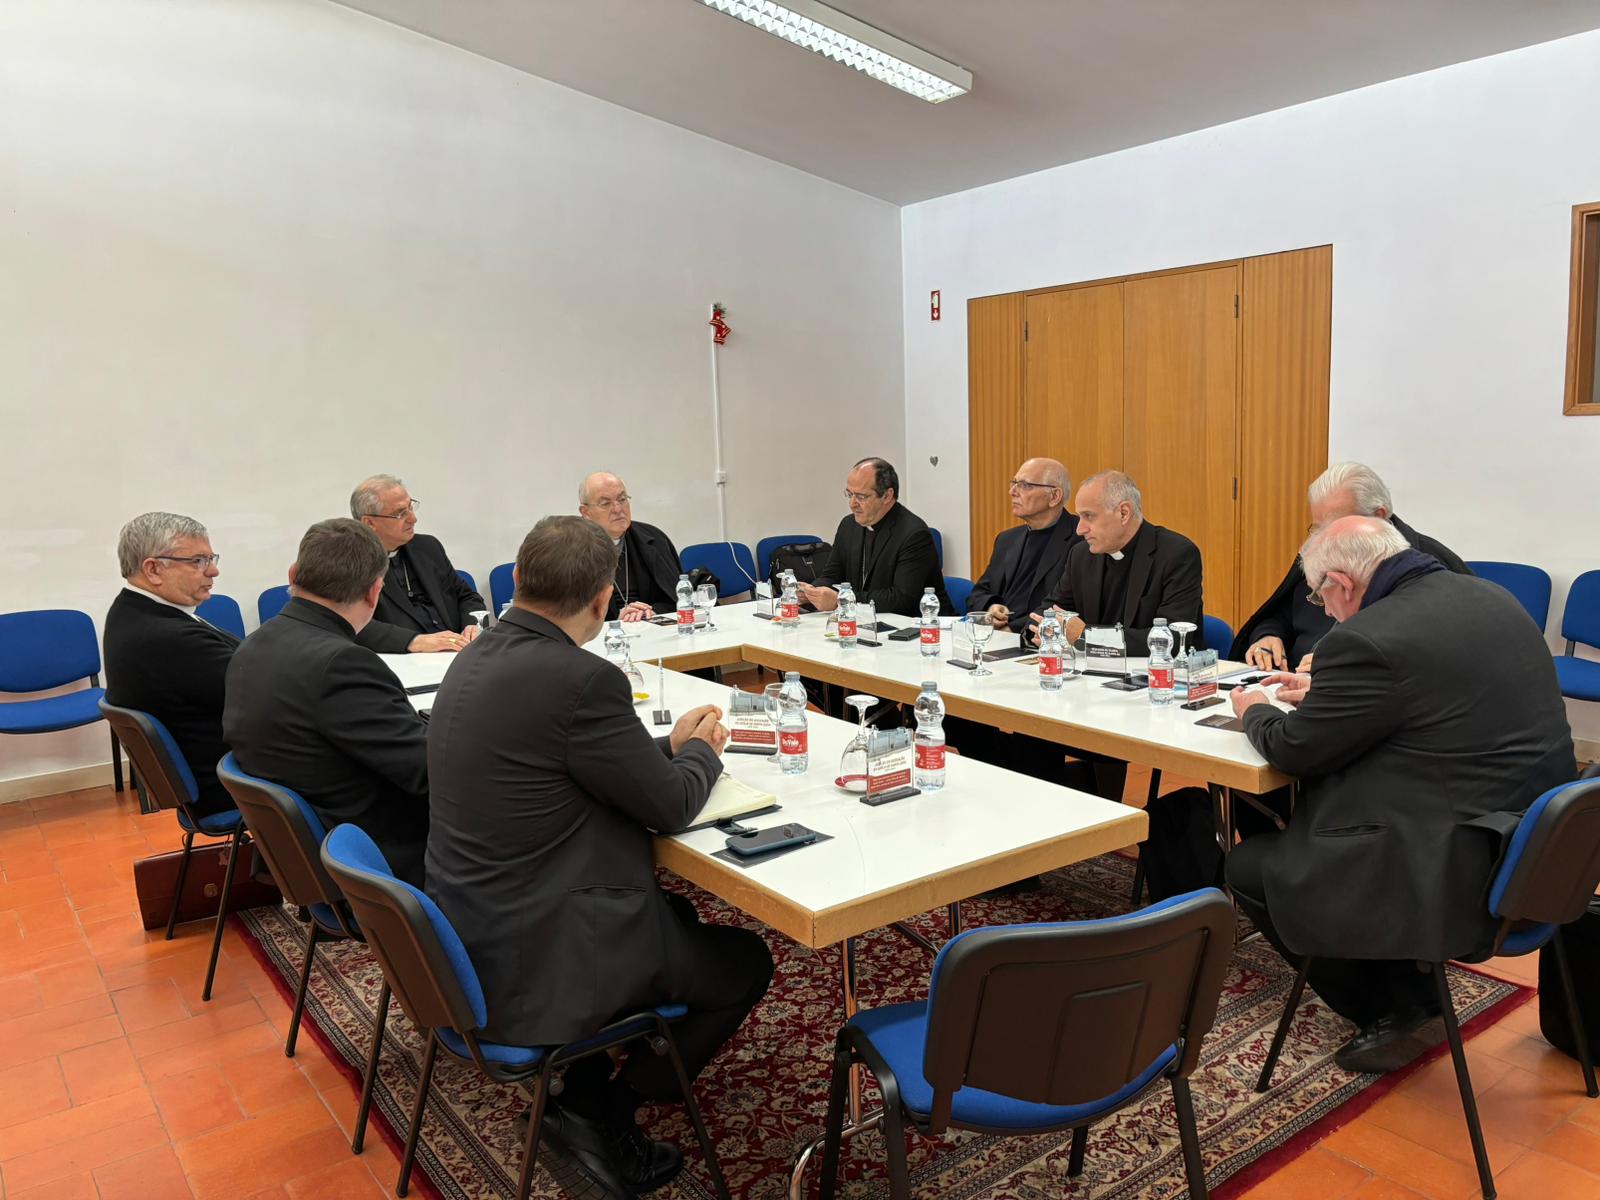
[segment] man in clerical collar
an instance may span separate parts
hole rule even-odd
[[[606,620],[639,621],[673,610],[676,604],[676,584],[683,570],[674,543],[660,528],[632,519],[631,497],[622,478],[604,471],[588,474],[579,486],[579,514],[601,527],[610,536],[619,556],[613,589]]]
[[[1049,458],[1030,458],[1019,467],[1008,488],[1012,512],[1022,523],[997,535],[987,568],[975,584],[967,603],[968,612],[986,612],[994,627],[1020,633],[1026,626],[1029,613],[1040,608],[1052,584],[1059,576],[1070,549],[1080,538],[1076,530],[1078,517],[1066,509],[1070,481],[1064,464]]]

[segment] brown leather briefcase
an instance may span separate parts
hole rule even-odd
[[[178,923],[215,918],[227,865],[228,849],[225,843],[194,847],[178,910]],[[133,864],[136,894],[144,929],[149,930],[166,926],[183,854],[179,850],[148,857]],[[228,912],[282,902],[281,894],[263,868],[261,881],[251,875],[256,868],[254,845],[248,842],[240,848],[228,904]]]

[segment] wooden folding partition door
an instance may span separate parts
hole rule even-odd
[[[1142,489],[1148,518],[1194,539],[1204,557],[1206,610],[1237,625],[1277,583],[1305,532],[1305,486],[1326,466],[1332,248],[1324,246],[1240,260],[969,301],[969,404],[972,572],[982,571],[995,535],[1012,523],[1005,486],[1019,462],[1034,455],[1059,458],[1076,483],[1097,470],[1126,469]]]

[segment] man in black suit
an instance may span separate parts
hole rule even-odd
[[[679,554],[669,537],[661,529],[632,519],[631,498],[622,479],[605,471],[588,474],[579,487],[579,513],[605,530],[616,549],[617,559],[613,590],[606,618],[634,622],[673,611],[676,606],[676,586],[682,570]]]
[[[377,653],[456,651],[468,644],[478,633],[477,613],[486,612],[490,606],[458,575],[438,538],[416,533],[418,501],[414,500],[401,480],[391,475],[372,476],[357,486],[350,499],[351,516],[373,531],[390,560],[374,617],[358,635],[359,644]]]
[[[1308,670],[1315,645],[1333,628],[1334,622],[1324,609],[1309,602],[1303,568],[1297,557],[1279,586],[1240,630],[1227,657],[1268,670]],[[1373,469],[1356,462],[1342,462],[1329,467],[1308,487],[1312,533],[1346,516],[1363,515],[1388,520],[1413,548],[1433,556],[1453,573],[1472,574],[1464,562],[1442,543],[1418,533],[1394,515],[1390,491]]]
[[[431,821],[427,858],[428,891],[460,934],[483,983],[489,1016],[485,1038],[511,1045],[550,1045],[587,1037],[615,1017],[671,1002],[686,1005],[690,1013],[673,1027],[692,1079],[740,1026],[771,980],[772,961],[763,939],[745,930],[700,924],[690,903],[657,888],[651,835],[691,826],[723,769],[719,755],[728,735],[709,705],[683,714],[669,738],[653,739],[638,718],[626,678],[609,661],[583,650],[606,622],[618,555],[599,524],[573,515],[541,519],[518,549],[514,606],[449,672],[434,703],[430,743]],[[614,1080],[606,1056],[574,1063],[541,1131],[562,1188],[570,1195],[602,1193],[623,1200],[665,1184],[682,1162],[676,1147],[647,1140],[633,1118],[642,1102],[681,1099],[669,1060],[635,1048]]]
[[[995,627],[1020,633],[1026,628],[1029,613],[1040,610],[1052,584],[1059,578],[1071,546],[1082,540],[1076,529],[1078,518],[1065,508],[1070,484],[1065,466],[1055,459],[1034,458],[1022,463],[1008,488],[1013,515],[1024,523],[1000,533],[996,538],[987,568],[976,582],[966,605],[969,612],[986,611]]]
[[[103,640],[109,703],[150,713],[170,731],[199,788],[196,810],[205,816],[234,807],[231,798],[216,777],[216,764],[227,750],[222,731],[225,672],[240,639],[196,617],[195,609],[209,597],[219,570],[206,528],[190,517],[153,511],[134,518],[121,529],[117,557],[125,583],[106,615]]]
[[[1241,908],[1290,961],[1316,956],[1309,982],[1329,1006],[1360,1026],[1336,1057],[1338,1065],[1352,1071],[1389,1071],[1406,1064],[1442,1038],[1433,982],[1415,967],[1487,949],[1495,929],[1484,898],[1502,843],[1522,811],[1543,792],[1575,777],[1574,749],[1557,680],[1544,638],[1514,598],[1491,583],[1451,572],[1431,556],[1410,548],[1389,520],[1348,516],[1311,537],[1300,555],[1311,592],[1338,624],[1321,640],[1310,675],[1274,675],[1278,698],[1297,707],[1285,714],[1258,689],[1235,690],[1232,701],[1251,742],[1272,766],[1301,780],[1300,798],[1284,831],[1250,836],[1228,855],[1226,874]]]
[[[373,838],[398,876],[420,887],[428,822],[426,722],[416,713],[396,675],[356,639],[378,605],[388,564],[382,544],[371,530],[352,519],[338,518],[317,523],[305,533],[289,575],[292,597],[278,615],[261,626],[238,648],[227,670],[222,732],[244,771],[297,791],[331,829],[344,821],[356,824]]]
[[[926,523],[898,501],[899,481],[895,468],[882,458],[870,457],[857,462],[847,477],[845,492],[851,514],[842,519],[834,537],[831,552],[815,583],[799,585],[802,599],[821,611],[832,611],[838,604],[838,584],[849,582],[858,600],[873,600],[880,615],[888,613],[916,617],[925,588],[933,588],[940,603],[940,614],[951,615],[955,611],[946,591],[933,539]]]

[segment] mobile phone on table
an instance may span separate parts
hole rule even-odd
[[[1206,698],[1189,701],[1181,704],[1180,708],[1190,711],[1196,711],[1223,703],[1223,697],[1219,695],[1214,695]]]
[[[726,840],[726,846],[732,852],[742,857],[752,857],[789,847],[810,844],[816,840],[817,833],[804,826],[797,824],[787,824],[744,834],[731,835]]]
[[[1234,731],[1243,731],[1244,725],[1242,719],[1224,714],[1214,714],[1198,720],[1195,724],[1202,727]]]
[[[888,641],[906,641],[917,640],[920,636],[920,627],[901,627],[887,634]]]
[[[673,614],[659,615],[648,618],[648,623],[659,626],[677,625],[677,617],[675,613]]]

